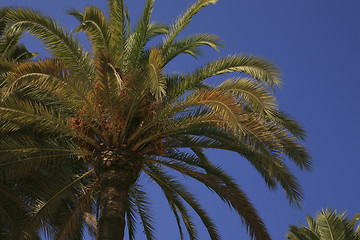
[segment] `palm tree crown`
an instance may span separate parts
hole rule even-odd
[[[298,227],[293,225],[290,225],[289,233],[287,235],[287,239],[294,240],[360,240],[360,230],[359,219],[360,215],[358,213],[351,219],[347,218],[347,215],[345,211],[339,213],[335,210],[331,209],[323,209],[319,211],[315,219],[308,215],[306,218],[308,226],[301,224],[302,227]]]
[[[183,239],[182,221],[191,239],[197,239],[195,227],[187,207],[191,207],[204,223],[211,239],[221,239],[213,222],[195,198],[171,172],[173,170],[197,180],[213,191],[240,215],[251,237],[255,239],[271,239],[261,219],[240,187],[222,168],[211,163],[204,154],[204,149],[220,149],[236,152],[249,161],[260,173],[269,188],[273,189],[279,184],[285,191],[290,203],[300,206],[302,201],[302,191],[296,179],[284,163],[288,158],[301,169],[309,170],[311,166],[309,155],[301,143],[305,132],[297,122],[279,109],[272,91],[281,84],[279,68],[268,60],[257,56],[240,54],[217,59],[189,73],[166,73],[167,64],[181,54],[199,55],[202,45],[217,49],[221,44],[220,38],[211,34],[196,34],[178,40],[179,34],[202,8],[214,4],[218,0],[198,0],[170,25],[150,21],[154,0],[147,0],[142,14],[132,30],[127,9],[122,0],[108,0],[109,15],[105,15],[100,9],[89,5],[84,11],[74,10],[68,11],[81,23],[73,32],[69,32],[50,17],[37,11],[25,8],[11,8],[6,17],[10,25],[8,32],[28,31],[43,42],[52,55],[50,59],[41,59],[20,64],[10,71],[6,79],[0,110],[1,132],[0,147],[0,181],[16,183],[6,198],[24,210],[25,216],[22,221],[12,218],[14,209],[4,210],[1,215],[5,229],[13,232],[12,237],[16,239],[36,238],[39,229],[43,229],[55,239],[81,239],[83,221],[99,239],[123,239],[126,224],[130,240],[134,238],[137,218],[141,220],[147,239],[155,239],[147,195],[139,181],[140,176],[149,179],[160,186],[174,214]],[[205,81],[214,75],[224,75],[230,73],[239,73],[239,77],[227,79],[218,85],[208,85]],[[86,51],[75,37],[75,32],[85,32],[91,42],[92,52]],[[164,36],[159,44],[149,47],[148,43],[154,36]]]

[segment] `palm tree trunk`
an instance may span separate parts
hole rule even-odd
[[[117,184],[111,184],[115,182],[111,180],[108,184],[103,180],[101,185],[100,208],[100,217],[98,223],[98,227],[97,240],[116,240],[124,238],[125,220],[125,215],[127,207],[127,201],[128,187],[120,186]],[[118,175],[119,174],[113,172],[108,174],[110,175],[114,174]]]
[[[130,152],[126,149],[121,149],[117,147],[111,147],[107,146],[107,147],[94,153],[95,169],[100,185],[100,215],[97,226],[97,240],[119,240],[124,238],[125,218],[127,207],[127,200],[128,192],[132,184],[136,182],[143,164],[141,160],[134,152]]]

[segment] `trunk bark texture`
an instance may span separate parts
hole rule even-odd
[[[97,227],[97,240],[120,240],[124,238],[125,218],[127,207],[127,197],[129,189],[134,182],[137,180],[143,164],[140,158],[135,153],[123,148],[117,147],[110,147],[108,146],[94,153],[95,169],[100,185],[100,189],[101,193],[100,198],[100,215]]]

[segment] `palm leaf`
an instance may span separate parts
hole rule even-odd
[[[79,19],[82,15],[82,20],[80,25],[75,29],[75,32],[86,32],[91,42],[93,49],[98,51],[104,49],[111,52],[110,45],[111,34],[110,29],[110,25],[100,9],[94,6],[88,6],[83,13],[80,15],[78,11],[74,10],[67,11],[70,15],[79,16]]]
[[[349,240],[355,240],[360,239],[356,231],[355,226],[358,221],[358,214],[355,215],[353,219],[348,219],[345,211],[341,212],[331,209],[323,209],[319,211],[315,219],[308,215],[306,218],[308,226],[300,224],[302,227],[291,225],[287,237],[292,240],[302,239],[307,240],[329,240],[327,239],[334,240],[340,239]]]
[[[150,52],[147,67],[149,79],[149,83],[150,90],[153,94],[157,100],[161,100],[165,95],[166,94],[165,85],[166,87],[165,79],[162,75],[162,57],[159,50],[155,48],[153,48]]]
[[[213,76],[231,73],[241,73],[249,75],[259,82],[273,88],[281,84],[279,68],[268,60],[260,57],[246,54],[240,54],[233,56],[229,56],[209,63],[203,67],[198,69],[191,74],[186,75],[170,76],[173,80],[169,80],[167,95],[172,99],[179,97],[187,91],[191,90],[197,87],[197,85],[201,83],[205,80]]]
[[[142,223],[147,240],[155,240],[154,233],[153,220],[150,214],[150,203],[147,196],[145,192],[141,190],[139,185],[137,185],[132,187],[132,192],[131,192],[133,199],[138,211],[137,211],[139,215],[142,222]]]
[[[81,196],[79,196],[79,199],[69,215],[62,225],[61,229],[57,232],[56,236],[56,240],[68,239],[68,237],[74,230],[74,229],[78,228],[79,221],[78,220],[80,215],[86,211],[91,206],[90,202],[94,191],[96,186],[96,182],[86,188],[86,192]]]
[[[72,78],[72,71],[70,73],[62,61],[54,59],[49,59],[47,60],[40,60],[36,62],[29,62],[20,64],[15,67],[13,67],[6,80],[7,84],[6,92],[4,96],[5,98],[15,92],[22,88],[32,86],[36,88],[49,93],[58,98],[61,98],[62,103],[72,101],[67,105],[82,107],[84,104],[89,105],[88,99],[85,94],[90,90]]]
[[[205,45],[210,47],[218,51],[218,47],[221,46],[221,41],[217,36],[210,34],[197,34],[192,36],[182,39],[178,41],[174,41],[168,46],[166,50],[161,45],[160,49],[163,50],[162,52],[164,60],[164,66],[168,63],[173,59],[182,53],[189,54],[195,58],[196,58],[201,54],[201,50],[200,47]]]
[[[32,101],[25,101],[9,99],[0,107],[1,119],[11,119],[19,124],[23,125],[30,124],[37,124],[38,129],[51,129],[54,131],[60,132],[66,136],[73,136],[74,133],[78,138],[83,139],[90,144],[98,145],[95,141],[84,134],[76,132],[74,132],[67,122],[69,120],[65,120],[56,114],[56,110],[52,108],[40,103]]]
[[[154,2],[154,0],[147,0],[145,4],[144,9],[134,30],[132,34],[127,38],[126,47],[126,60],[128,69],[133,69],[139,67],[139,61],[142,55],[145,46],[148,39],[147,33]]]
[[[107,0],[108,4],[110,16],[111,28],[111,35],[110,43],[112,51],[114,51],[115,62],[121,66],[123,65],[123,58],[125,50],[125,44],[127,40],[127,30],[130,26],[129,19],[127,16],[126,11],[123,0]]]
[[[135,212],[136,206],[134,202],[135,202],[134,195],[132,194],[133,190],[130,190],[128,196],[128,200],[126,216],[128,232],[129,240],[135,240],[136,226],[136,210]],[[133,188],[133,187],[134,186],[130,187]]]
[[[225,202],[229,204],[232,208],[238,212],[239,216],[241,216],[252,238],[267,239],[271,239],[264,225],[244,193],[240,189],[236,184],[232,182],[228,182],[228,179],[222,179],[210,174],[204,174],[190,169],[182,165],[156,160],[156,162],[176,170],[193,178],[204,184],[215,192]]]
[[[210,236],[212,240],[220,239],[215,226],[210,218],[208,217],[206,212],[202,209],[200,205],[197,201],[184,187],[184,186],[177,182],[174,178],[167,174],[160,168],[155,165],[151,164],[147,164],[148,170],[144,170],[163,190],[170,193],[174,192],[180,196],[184,201],[188,203],[191,207],[198,215],[207,229]],[[191,224],[187,228],[189,235],[196,239],[195,233],[191,231]],[[189,221],[183,219],[187,225],[186,221]],[[174,198],[169,199],[173,200]]]
[[[179,33],[187,27],[191,20],[200,10],[209,5],[214,4],[218,1],[216,0],[198,0],[198,1],[188,8],[185,13],[178,17],[178,18],[172,26],[171,24],[169,32],[165,38],[164,37],[163,44],[164,48],[166,49],[169,44],[177,37]]]
[[[33,34],[38,38],[43,41],[44,44],[49,50],[55,56],[63,60],[69,68],[73,69],[77,76],[83,79],[91,80],[93,77],[93,70],[89,56],[89,55],[77,41],[72,34],[70,34],[51,18],[39,12],[25,8],[12,8],[7,15],[7,20],[11,26],[11,31],[28,31]]]
[[[91,170],[79,176],[76,176],[74,180],[65,184],[58,189],[52,194],[49,194],[49,198],[45,200],[40,200],[42,199],[37,200],[37,204],[34,206],[32,216],[24,227],[21,232],[22,236],[26,236],[26,232],[30,229],[34,228],[33,226],[41,223],[41,220],[46,216],[50,216],[56,207],[61,203],[62,199],[71,198],[71,188],[79,184],[80,181],[87,177],[95,171]]]

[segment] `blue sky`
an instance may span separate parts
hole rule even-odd
[[[306,0],[300,1],[278,0],[220,0],[218,3],[203,10],[194,19],[185,33],[207,32],[216,34],[224,40],[225,46],[219,53],[207,48],[203,57],[197,61],[188,56],[183,56],[168,67],[167,71],[191,71],[194,67],[221,56],[238,53],[250,53],[263,56],[276,62],[282,68],[284,84],[281,90],[276,93],[281,108],[296,118],[305,127],[308,136],[305,143],[311,154],[314,162],[312,173],[300,172],[291,164],[304,189],[305,197],[304,207],[300,209],[293,208],[288,204],[281,188],[274,192],[267,190],[260,176],[246,161],[233,154],[211,150],[207,151],[211,160],[224,166],[238,181],[255,205],[274,239],[284,239],[289,224],[295,224],[299,221],[305,223],[305,214],[313,214],[318,210],[327,206],[342,210],[348,210],[350,217],[360,210],[359,171],[360,167],[359,150],[360,123],[359,102],[360,80],[359,76],[360,32],[360,16],[359,12],[360,4],[359,0]],[[190,181],[189,185],[200,198],[219,227],[223,240],[242,239],[249,239],[239,217],[233,212],[214,195],[206,191],[199,185]],[[53,16],[70,29],[75,27],[76,21],[64,13],[65,8],[73,7],[81,9],[88,5],[93,4],[105,9],[106,0],[65,0],[59,1],[37,0],[0,0],[0,6],[17,5],[35,8]],[[167,206],[158,189],[150,187],[154,194],[154,213],[157,224],[157,239],[179,239],[174,218],[170,214]],[[189,6],[194,0],[156,0],[152,20],[169,23]],[[143,0],[128,0],[131,20],[135,22],[144,4]],[[31,51],[39,52],[43,57],[47,54],[38,42],[26,37],[25,39]],[[200,240],[209,238],[204,228],[199,224]],[[139,227],[139,239],[145,239]],[[213,82],[220,82],[226,78],[216,78]]]

